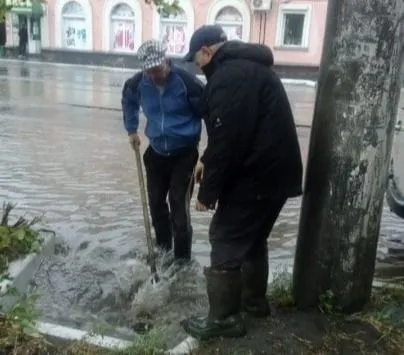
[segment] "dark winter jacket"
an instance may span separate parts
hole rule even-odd
[[[209,64],[203,69],[207,79],[205,94],[205,120],[208,136],[208,146],[202,158],[205,168],[198,198],[205,206],[212,207],[217,202],[256,200],[268,198],[296,197],[302,193],[302,160],[293,115],[287,95],[279,77],[272,68],[274,58],[271,51],[267,46],[229,41],[218,50]]]
[[[28,41],[28,29],[25,27],[21,27],[19,31],[19,39],[20,43],[27,43]]]

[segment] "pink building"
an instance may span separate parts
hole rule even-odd
[[[183,12],[177,16],[160,16],[152,5],[147,5],[144,0],[47,0],[45,15],[42,19],[40,31],[43,49],[71,51],[126,54],[135,53],[142,41],[151,38],[159,38],[167,42],[169,55],[182,56],[186,53],[189,40],[194,29],[204,24],[220,24],[231,38],[246,41],[267,43],[274,51],[277,65],[296,66],[318,66],[320,61],[326,21],[327,0],[179,0]],[[8,46],[18,46],[18,27],[22,16],[11,11],[7,18]]]

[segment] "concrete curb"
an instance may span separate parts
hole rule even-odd
[[[404,286],[400,284],[395,284],[391,282],[387,281],[375,280],[373,280],[372,287],[376,289],[395,289],[404,290]]]
[[[28,60],[14,59],[6,59],[2,58],[4,59],[0,59],[0,63],[2,62],[17,63],[15,62],[24,63],[38,65],[45,65],[43,64],[59,67],[84,68],[94,70],[100,70],[117,72],[126,73],[136,73],[140,71],[140,69],[133,69],[122,67],[97,66],[93,65],[70,64],[50,62],[32,61]],[[281,79],[283,84],[288,85],[298,85],[310,87],[315,88],[317,84],[316,81],[300,79],[290,79],[284,78],[286,79]],[[197,75],[198,78],[203,81],[206,79],[203,75]]]
[[[54,254],[55,242],[55,233],[43,232],[44,243],[41,253],[37,254],[28,254],[25,258],[14,261],[10,263],[8,271],[9,273],[9,278],[4,280],[0,281],[0,304],[5,312],[10,309],[22,298],[20,297],[25,294],[33,276],[39,267],[44,256],[48,256]],[[2,295],[11,288],[15,288],[18,294],[4,296]]]
[[[37,330],[42,334],[53,338],[57,340],[66,341],[83,341],[86,343],[103,348],[110,349],[123,349],[129,347],[132,343],[124,340],[112,337],[97,335],[92,335],[85,331],[73,328],[62,326],[57,324],[42,322],[37,322],[36,325]]]
[[[83,341],[88,344],[107,349],[124,349],[130,347],[133,343],[126,340],[107,336],[96,335],[92,335],[88,332],[73,328],[62,326],[57,324],[42,322],[37,322],[36,325],[37,330],[43,335],[61,341]],[[199,346],[198,340],[192,337],[188,337],[175,347],[166,352],[167,355],[188,355]]]
[[[190,336],[183,341],[175,347],[167,352],[168,355],[187,355],[198,348],[199,346],[199,341],[195,338],[194,338]]]

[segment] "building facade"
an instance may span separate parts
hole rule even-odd
[[[167,43],[168,53],[174,57],[183,55],[187,52],[189,40],[194,29],[204,24],[220,24],[231,39],[239,39],[243,41],[265,43],[273,49],[277,64],[296,66],[318,66],[320,62],[326,22],[327,0],[261,0],[271,5],[268,11],[256,11],[252,9],[257,6],[257,0],[179,0],[182,12],[176,16],[159,15],[153,6],[146,4],[144,0],[47,0],[44,13],[40,24],[41,42],[44,49],[125,54],[136,53],[142,41],[152,38],[159,38]],[[7,46],[18,46],[19,16],[12,12],[7,15]]]

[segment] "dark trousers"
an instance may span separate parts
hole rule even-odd
[[[152,223],[155,231],[157,247],[164,250],[171,250],[174,238],[174,254],[176,259],[190,259],[191,255],[192,237],[192,229],[190,217],[190,200],[193,190],[193,171],[198,158],[198,152],[197,147],[186,149],[174,156],[163,156],[158,154],[149,146],[143,157],[146,170],[147,180],[147,186]]]
[[[19,47],[19,55],[24,56],[26,56],[27,48],[27,42],[21,42],[20,40]]]
[[[244,261],[259,259],[268,256],[267,240],[275,222],[287,199],[280,199],[253,201],[242,203],[233,203],[219,204],[210,224],[209,234],[211,246],[211,267],[217,269],[239,269]]]

